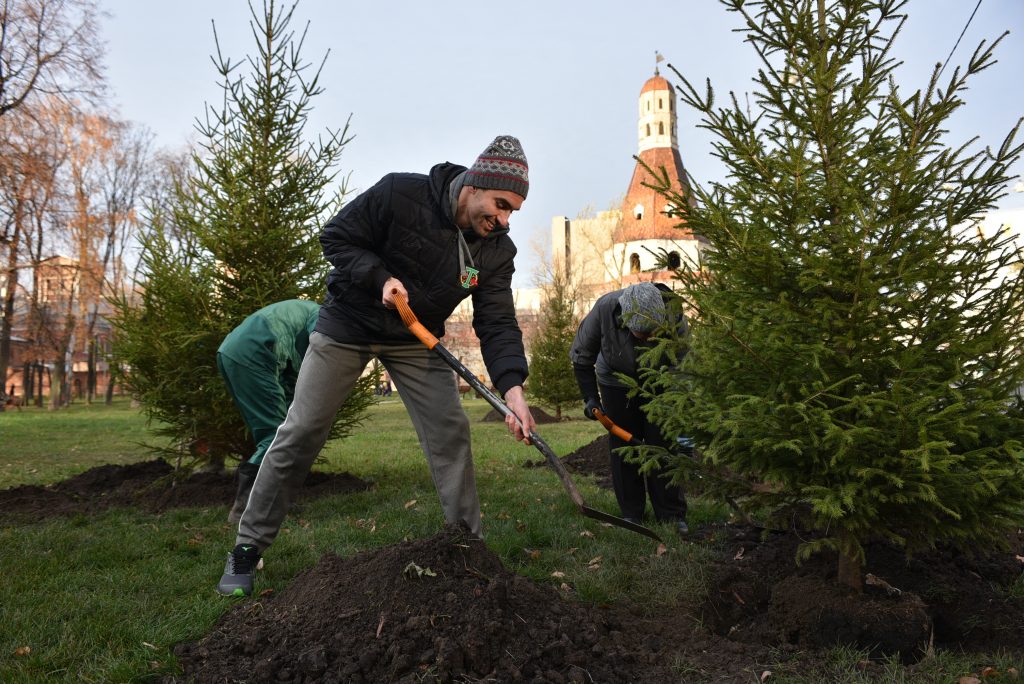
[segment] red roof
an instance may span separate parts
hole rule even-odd
[[[641,94],[654,90],[672,90],[671,84],[664,78],[659,75],[655,75],[646,81],[641,91]]]
[[[669,200],[655,190],[645,186],[644,182],[653,183],[652,175],[638,161],[622,206],[622,221],[614,236],[614,242],[619,243],[649,239],[694,239],[693,234],[685,226],[685,221],[677,216],[668,216],[664,212]],[[661,176],[663,167],[668,175],[673,189],[687,197],[689,190],[688,178],[682,163],[678,148],[658,147],[645,150],[638,155],[641,161]],[[637,219],[634,210],[639,204],[644,208],[642,218]]]

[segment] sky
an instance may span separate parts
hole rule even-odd
[[[350,124],[351,141],[344,149],[339,168],[353,190],[365,190],[390,171],[425,171],[442,160],[469,165],[498,133],[519,137],[529,161],[530,191],[522,210],[512,217],[512,236],[520,250],[514,286],[532,286],[538,266],[537,247],[547,243],[552,217],[613,208],[627,189],[637,154],[637,99],[644,82],[654,74],[656,50],[664,57],[660,73],[676,85],[680,81],[668,65],[697,85],[709,78],[720,100],[733,90],[741,99],[751,91],[758,63],[752,49],[742,41],[740,17],[714,0],[521,0],[515,3],[404,0],[300,0],[291,26],[299,34],[308,27],[302,54],[306,62],[318,64],[326,57],[306,134],[312,136]],[[212,62],[215,26],[223,54],[237,61],[256,51],[245,0],[177,0],[170,2],[99,0],[107,16],[101,28],[107,49],[107,77],[119,116],[152,130],[157,146],[178,150],[197,138],[195,123],[209,103],[219,103],[218,75]],[[903,62],[895,77],[905,95],[925,86],[935,64],[944,62],[967,25],[944,76],[967,61],[978,43],[1011,31],[996,50],[997,65],[975,77],[965,97],[966,104],[950,121],[949,141],[963,142],[980,135],[980,143],[997,147],[1024,112],[1024,0],[908,0],[908,20],[896,42],[894,56]],[[711,154],[711,135],[699,128],[698,114],[680,106],[679,141],[684,166],[697,183],[723,179],[724,169]],[[1010,192],[999,207],[1024,208],[1024,192]]]

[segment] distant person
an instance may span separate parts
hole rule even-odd
[[[309,336],[315,327],[320,308],[316,302],[294,299],[271,304],[251,314],[226,336],[217,353],[218,369],[257,446],[253,454],[238,466],[236,496],[228,515],[228,522],[236,523],[240,520],[261,463],[292,402],[301,362],[309,344]]]
[[[638,380],[637,358],[654,330],[665,322],[667,313],[664,297],[671,296],[671,289],[661,284],[642,282],[602,295],[581,323],[570,349],[570,357],[585,406],[585,416],[595,421],[594,408],[598,409],[617,425],[647,445],[676,448],[646,416],[642,398],[628,396],[626,385],[615,375],[619,373]],[[649,495],[655,519],[660,522],[674,522],[681,536],[689,533],[686,521],[687,504],[681,488],[669,484],[662,467],[644,476],[638,464],[628,462],[615,450],[628,444],[611,433],[609,437],[610,463],[614,491],[623,519],[641,524]],[[682,332],[686,331],[686,320],[681,318],[678,324]]]
[[[481,536],[481,518],[471,451],[469,421],[461,405],[456,378],[450,367],[406,328],[395,309],[394,291],[405,297],[422,325],[438,338],[443,337],[445,321],[465,298],[473,297],[474,326],[489,375],[513,413],[505,421],[516,440],[527,441],[534,422],[522,390],[528,370],[511,287],[516,249],[509,235],[509,216],[523,205],[529,188],[527,160],[518,139],[503,135],[494,139],[469,168],[446,162],[433,167],[428,174],[391,173],[350,202],[325,226],[320,238],[326,258],[334,267],[328,278],[328,292],[299,375],[294,403],[264,459],[240,522],[234,549],[229,554],[217,591],[229,595],[251,595],[254,572],[261,556],[274,540],[287,513],[292,493],[303,481],[327,437],[333,416],[348,396],[365,366],[375,357],[382,363],[409,413],[425,454],[446,521],[465,524],[474,535]]]

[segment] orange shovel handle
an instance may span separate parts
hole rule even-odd
[[[617,425],[606,415],[598,409],[594,408],[593,412],[597,419],[609,432],[625,442],[630,443],[634,442],[634,438],[632,434]]]
[[[433,349],[440,341],[428,331],[418,320],[405,299],[397,288],[392,288],[391,293],[396,307],[403,322],[416,337],[429,349]]]

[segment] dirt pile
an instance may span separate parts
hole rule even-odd
[[[701,537],[723,549],[710,567],[709,590],[701,615],[704,625],[717,634],[748,643],[818,649],[841,643],[864,649],[878,657],[899,652],[905,664],[918,661],[929,647],[982,652],[1006,651],[1024,655],[1024,600],[1012,591],[1023,569],[1024,538],[1018,531],[1009,540],[1010,552],[970,553],[942,547],[907,559],[903,551],[883,542],[866,544],[865,589],[860,595],[836,583],[837,556],[832,553],[820,553],[798,566],[795,561],[797,546],[809,536],[792,532],[768,532],[749,527],[721,526],[702,529]]]
[[[174,468],[162,458],[128,465],[106,465],[93,468],[66,480],[47,486],[25,485],[0,491],[0,515],[34,519],[63,515],[90,514],[114,507],[132,507],[154,513],[173,508],[186,507],[230,506],[235,496],[236,482],[230,474],[197,472],[185,477],[176,476]],[[327,473],[311,471],[297,497],[300,501],[333,494],[361,491],[369,488],[371,484],[347,473]]]
[[[678,682],[669,667],[668,647],[677,645],[682,622],[643,627],[641,621],[619,610],[591,608],[563,597],[556,588],[540,585],[507,570],[485,544],[451,525],[434,537],[395,545],[345,559],[327,553],[314,568],[296,577],[281,595],[244,602],[226,614],[206,638],[174,649],[188,681],[352,682],[490,681],[497,682]]]

